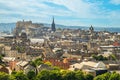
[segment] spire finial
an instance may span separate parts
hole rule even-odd
[[[54,22],[54,15],[53,17],[53,24]]]
[[[54,19],[54,15],[53,18],[53,19],[51,27],[52,31],[56,32],[54,31],[56,31]]]

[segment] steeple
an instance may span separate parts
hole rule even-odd
[[[55,26],[54,17],[53,18],[52,25],[51,26],[51,30],[55,32],[56,30]]]
[[[54,16],[53,18],[53,22],[51,23],[55,24],[54,21]]]
[[[91,26],[89,29],[90,31],[94,31],[94,29],[92,25]]]

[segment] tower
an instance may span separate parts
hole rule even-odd
[[[93,26],[91,24],[91,27],[89,29],[92,33],[94,30]]]
[[[51,26],[51,30],[55,32],[56,30],[55,25],[54,18],[53,16],[53,20]]]

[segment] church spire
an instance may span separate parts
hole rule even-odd
[[[56,30],[55,26],[54,17],[53,18],[52,25],[51,26],[51,30],[55,32]]]
[[[91,26],[89,29],[90,31],[94,31],[94,29],[92,25]]]
[[[52,24],[56,24],[54,22],[54,17],[53,15],[53,20]]]

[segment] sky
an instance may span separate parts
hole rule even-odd
[[[26,21],[30,20],[35,23],[51,23],[52,21],[52,17],[54,16],[56,25],[57,24],[68,25],[74,26],[72,25],[81,26],[88,26],[92,25],[98,27],[120,27],[120,0],[0,0],[0,23],[9,23],[13,22],[22,21],[23,19]]]

